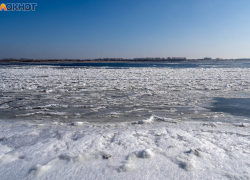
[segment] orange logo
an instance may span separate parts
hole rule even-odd
[[[5,12],[6,10],[7,12],[7,9],[5,4],[1,4],[0,9],[1,12],[3,8]]]

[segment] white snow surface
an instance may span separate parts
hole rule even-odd
[[[229,179],[233,180],[250,179],[250,125],[249,116],[238,116],[223,112],[212,112],[205,108],[203,104],[210,104],[215,97],[228,98],[250,98],[250,68],[185,68],[181,69],[161,68],[126,68],[122,69],[94,68],[66,68],[47,66],[0,66],[0,179],[7,180],[27,180],[40,179],[61,180],[72,179],[76,180],[109,179],[181,179],[185,180],[198,179]]]
[[[226,123],[213,123],[213,124],[198,122],[177,122],[155,121],[149,124],[143,124],[127,123],[98,125],[82,123],[81,126],[74,126],[70,123],[54,123],[48,122],[40,123],[28,121],[24,122],[12,122],[0,121],[0,169],[1,179],[56,179],[60,180],[73,179],[183,179],[250,179],[250,131],[249,126],[242,126]]]

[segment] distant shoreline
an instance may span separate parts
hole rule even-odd
[[[51,63],[167,63],[186,62],[210,62],[229,61],[250,61],[250,59],[211,59],[207,60],[201,59],[170,59],[172,60],[164,59],[154,59],[156,60],[147,59],[125,60],[127,59],[115,60],[98,59],[90,60],[39,60],[21,59],[2,59],[4,60],[0,60],[0,64],[19,64],[40,63],[44,64]]]

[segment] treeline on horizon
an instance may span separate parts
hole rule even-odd
[[[100,61],[183,61],[188,60],[184,57],[175,57],[161,58],[157,57],[153,58],[151,57],[148,57],[144,58],[110,58],[106,58],[88,59],[30,59],[22,58],[18,59],[12,58],[5,58],[0,61],[17,62],[52,62],[62,62],[66,61],[79,62],[83,62]]]
[[[0,62],[9,62],[7,63],[15,62],[13,63],[22,62],[93,62],[104,61],[102,62],[111,61],[118,61],[116,62],[123,61],[183,61],[208,60],[250,60],[249,58],[233,59],[226,59],[218,58],[214,59],[206,57],[207,58],[199,59],[188,59],[185,57],[169,57],[165,58],[155,57],[146,57],[144,58],[133,58],[129,59],[123,58],[106,58],[88,59],[30,59],[22,58],[18,59],[14,58],[5,58],[0,60]]]

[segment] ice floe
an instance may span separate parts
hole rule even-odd
[[[144,68],[97,68],[77,67],[61,68],[50,66],[2,66],[0,69],[0,92],[2,96],[0,100],[0,111],[3,117],[15,119],[30,118],[30,119],[39,118],[48,120],[52,117],[62,121],[78,121],[83,117],[89,121],[96,122],[103,120],[105,122],[112,122],[115,118],[119,118],[119,121],[137,121],[148,118],[149,115],[153,115],[163,117],[167,114],[168,118],[172,118],[182,120],[190,118],[201,119],[212,119],[216,120],[221,118],[228,117],[228,120],[232,120],[228,114],[224,113],[212,112],[203,107],[210,106],[214,99],[218,97],[225,98],[249,98],[250,86],[250,68],[182,68],[178,69],[150,67]]]

